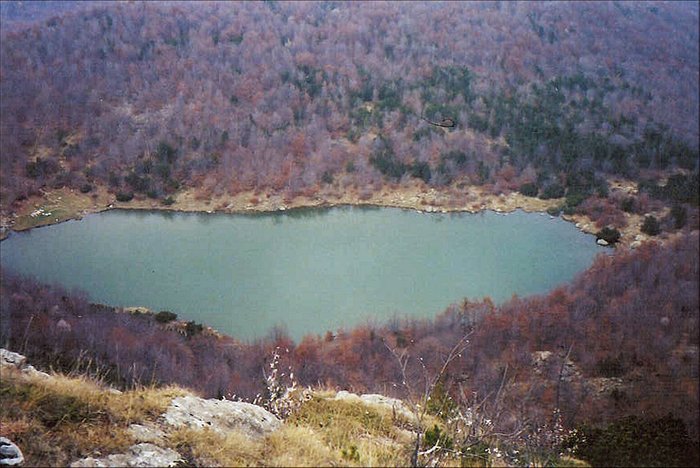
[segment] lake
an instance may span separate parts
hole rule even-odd
[[[199,321],[242,340],[264,336],[275,325],[283,325],[296,341],[309,332],[319,334],[364,323],[382,323],[394,317],[431,317],[464,298],[479,299],[488,296],[499,303],[513,296],[543,293],[571,279],[591,264],[594,256],[604,250],[595,244],[595,237],[578,231],[572,224],[549,216],[518,211],[505,215],[494,212],[431,214],[391,208],[344,207],[325,209],[308,209],[269,214],[242,215],[115,210],[89,215],[83,219],[14,234],[0,244],[2,267],[40,280],[86,291],[92,301],[117,306],[140,306],[175,312],[183,319]]]

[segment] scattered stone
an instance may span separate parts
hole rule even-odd
[[[601,246],[607,246],[610,244],[604,239],[600,238],[598,239],[597,239],[596,243]]]
[[[263,408],[252,404],[227,400],[205,399],[193,396],[185,396],[174,399],[163,416],[165,423],[175,427],[188,427],[198,429],[208,428],[219,433],[225,433],[231,430],[237,430],[251,437],[260,437],[276,430],[281,426],[281,421],[275,416]]]
[[[21,465],[24,461],[24,457],[20,449],[13,443],[8,439],[4,437],[0,437],[0,466],[17,466]]]
[[[630,244],[630,247],[633,249],[635,249],[641,246],[641,241],[637,240],[636,240]]]
[[[129,452],[124,454],[115,454],[100,458],[94,458],[90,457],[79,460],[69,465],[72,467],[109,467],[126,466],[131,467],[172,466],[176,466],[182,463],[182,458],[180,454],[170,449],[160,447],[150,443],[140,443],[129,448]]]

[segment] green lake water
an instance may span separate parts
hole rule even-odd
[[[489,296],[498,303],[513,296],[543,293],[569,280],[590,265],[595,255],[605,250],[595,244],[595,237],[581,233],[571,224],[550,216],[519,211],[506,215],[488,211],[480,213],[426,214],[401,209],[344,207],[255,215],[201,214],[112,210],[61,224],[14,234],[0,244],[3,268],[89,293],[91,301],[118,306],[141,306],[178,313],[181,318],[204,323],[240,339],[252,339],[266,335],[276,324],[285,327],[296,341],[309,332],[319,334],[368,322],[381,323],[395,317],[431,317],[464,298],[477,299]]]

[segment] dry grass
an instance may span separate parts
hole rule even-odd
[[[311,428],[304,426],[285,425],[281,430],[277,431],[268,437],[265,442],[265,465],[278,467],[289,466],[321,466],[344,465],[343,461],[339,452],[333,450],[324,443],[321,436]]]
[[[292,425],[312,431],[336,458],[340,458],[342,464],[373,465],[402,465],[408,462],[411,438],[406,431],[399,428],[407,422],[395,418],[391,411],[366,405],[360,402],[330,400],[316,396],[304,404],[296,414],[288,421],[288,425]]]
[[[140,390],[122,393],[112,393],[96,382],[85,378],[72,378],[56,375],[49,379],[24,375],[13,368],[3,368],[0,383],[0,424],[3,434],[9,437],[21,447],[29,465],[42,466],[56,466],[65,465],[81,457],[96,456],[124,451],[135,442],[127,431],[129,423],[143,421],[163,412],[173,396],[183,394],[182,390],[171,388],[159,390]]]
[[[208,430],[181,429],[170,433],[167,438],[169,447],[181,453],[189,464],[212,466],[402,466],[408,463],[410,454],[410,436],[393,424],[391,412],[370,407],[358,402],[335,401],[317,397],[308,402],[278,430],[261,440],[253,440],[240,433],[229,432],[225,436]]]
[[[97,189],[93,193],[83,194],[76,190],[64,188],[49,191],[42,196],[34,196],[25,201],[17,212],[17,216],[12,227],[17,231],[24,230],[35,227],[53,224],[71,219],[80,218],[86,213],[97,211],[106,207],[115,198],[103,189]],[[39,215],[34,217],[30,214],[38,209],[42,209],[44,213],[50,213],[50,216]]]
[[[174,429],[162,426],[160,418],[175,397],[187,394],[185,390],[174,387],[141,389],[124,392],[116,392],[89,378],[56,375],[49,378],[27,375],[13,368],[2,368],[0,383],[0,424],[2,434],[21,446],[29,466],[60,466],[88,456],[99,458],[109,454],[126,452],[136,442],[128,429],[134,423],[159,428],[165,432],[159,445],[178,451],[186,464],[200,466],[404,466],[409,465],[414,439],[409,421],[394,414],[390,409],[366,404],[358,400],[334,400],[334,392],[317,392],[307,401],[276,431],[261,439],[252,439],[241,433],[232,431],[222,434],[206,429],[202,430],[188,428]],[[496,467],[500,459],[472,460],[444,457],[440,461],[441,466],[482,466],[482,461]],[[587,466],[578,460],[562,458],[557,466]],[[429,415],[423,424],[430,426],[440,422]]]
[[[202,466],[258,466],[262,464],[262,455],[263,447],[260,442],[251,439],[241,433],[232,432],[222,435],[208,429],[200,430],[186,428],[175,430],[167,436],[168,446],[182,455],[187,463]]]

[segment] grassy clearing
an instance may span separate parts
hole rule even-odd
[[[114,197],[103,190],[97,190],[93,193],[83,194],[78,191],[64,188],[53,190],[40,197],[32,197],[24,203],[18,211],[12,227],[16,232],[36,227],[43,226],[81,217],[88,212],[93,212],[109,204]]]

